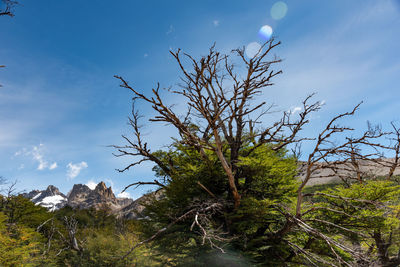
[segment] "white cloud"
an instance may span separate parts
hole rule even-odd
[[[302,109],[302,107],[299,106],[291,108],[289,112],[292,114],[294,114],[301,111]]]
[[[92,180],[90,180],[86,183],[86,187],[87,186],[92,190],[94,190],[96,188],[97,184],[97,183]]]
[[[70,162],[67,166],[68,170],[67,171],[67,176],[71,179],[73,179],[78,176],[82,169],[84,169],[88,167],[88,164],[86,162],[82,161],[81,163],[72,164],[72,162]]]
[[[49,166],[49,169],[52,170],[58,167],[57,163],[55,162]]]
[[[214,20],[213,23],[214,26],[217,27],[218,27],[220,23],[219,20]]]
[[[34,146],[31,152],[30,152],[33,157],[33,159],[37,161],[39,164],[37,168],[39,170],[43,170],[47,167],[48,163],[43,159],[43,155],[41,151],[41,149],[43,146],[43,144],[39,144],[39,146]]]
[[[28,156],[32,156],[33,160],[37,162],[38,163],[37,170],[44,170],[46,169],[53,170],[58,167],[57,166],[57,162],[50,163],[44,158],[44,154],[43,150],[45,145],[41,143],[37,146],[32,146],[34,147],[30,150],[23,148],[22,150],[15,152],[14,156],[18,156],[23,155]]]
[[[144,55],[144,58],[148,57],[148,54],[146,52]]]
[[[132,198],[130,194],[129,193],[125,191],[126,192],[122,192],[117,195],[117,197],[122,198]]]

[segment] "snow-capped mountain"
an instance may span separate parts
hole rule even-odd
[[[112,211],[110,212],[116,213],[132,203],[133,199],[123,198],[116,198],[110,186],[107,188],[104,182],[100,182],[92,191],[87,185],[79,184],[75,184],[70,192],[67,196],[60,192],[58,188],[52,185],[48,186],[47,189],[42,191],[38,190],[34,190],[22,195],[28,198],[37,205],[39,205],[47,208],[51,211],[54,211],[67,205],[75,208],[84,209],[93,207],[97,209],[106,207]]]
[[[52,185],[49,185],[46,190],[41,191],[37,190],[34,190],[27,194],[23,195],[28,198],[37,205],[39,205],[47,208],[51,211],[53,211],[60,208],[65,206],[67,202],[67,198],[64,194],[60,192],[58,188]]]

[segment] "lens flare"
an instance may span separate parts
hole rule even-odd
[[[258,33],[259,37],[267,41],[271,38],[273,31],[272,27],[269,26],[269,25],[265,25],[261,27]]]
[[[260,52],[261,46],[260,44],[256,42],[253,42],[248,44],[245,50],[247,57],[252,58],[253,58]]]
[[[277,1],[272,7],[270,11],[271,17],[276,20],[279,20],[283,18],[286,14],[288,9],[287,4],[281,1]]]

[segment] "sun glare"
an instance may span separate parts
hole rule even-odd
[[[276,20],[279,20],[285,17],[286,14],[288,9],[287,4],[281,1],[277,2],[276,2],[272,7],[270,11],[271,17]]]

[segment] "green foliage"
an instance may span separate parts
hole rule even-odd
[[[194,203],[200,203],[210,198],[210,194],[199,185],[199,183],[209,190],[213,194],[217,196],[226,196],[228,190],[225,175],[215,154],[206,151],[209,161],[202,160],[199,152],[192,148],[175,143],[170,151],[158,151],[154,153],[162,160],[164,164],[170,166],[171,174],[167,174],[158,166],[154,168],[157,175],[167,180],[169,185],[163,190],[164,197],[160,199],[153,198],[150,205],[147,206],[146,215],[150,220],[143,220],[143,230],[146,236],[150,236],[155,232],[167,225],[171,222],[171,218],[175,218],[187,212]],[[167,257],[159,258],[161,264],[177,264],[178,262],[182,264],[192,265],[196,263],[196,258],[201,258],[211,250],[208,246],[200,246],[201,240],[196,232],[192,231],[188,231],[191,222],[187,221],[183,221],[174,225],[162,238],[157,240],[155,245],[159,254]],[[222,216],[215,217],[216,224],[225,219]]]
[[[400,186],[396,185],[388,181],[370,181],[362,184],[356,183],[351,185],[351,187],[346,187],[342,185],[320,192],[324,195],[319,195],[320,199],[312,206],[319,211],[313,213],[313,217],[321,219],[326,219],[344,225],[348,225],[355,229],[363,230],[367,229],[372,232],[381,230],[386,231],[392,228],[397,228],[399,223],[396,211],[400,208],[399,203]]]
[[[121,258],[138,239],[141,231],[137,222],[118,219],[110,213],[108,209],[97,210],[93,209],[83,210],[75,210],[69,207],[63,208],[55,212],[49,212],[45,208],[35,205],[29,200],[20,195],[6,197],[0,195],[0,266],[154,266],[154,261],[149,257],[150,251],[145,247],[139,249],[122,260]],[[80,247],[79,251],[72,249],[68,243],[69,237],[64,218],[74,218],[77,222],[76,237]]]
[[[154,261],[149,257],[150,251],[145,247],[141,248],[133,253],[129,254],[126,258],[122,259],[122,258],[130,247],[138,241],[137,236],[131,232],[126,232],[122,234],[111,233],[99,231],[93,231],[85,236],[85,245],[82,252],[73,251],[73,250],[66,251],[58,261],[60,265],[79,266],[154,266]]]
[[[245,181],[239,186],[243,196],[240,207],[229,215],[232,220],[232,227],[236,235],[240,234],[240,238],[235,242],[235,246],[258,262],[262,262],[276,264],[274,259],[278,259],[277,255],[283,256],[287,250],[287,246],[271,236],[281,229],[286,222],[286,218],[276,209],[276,205],[285,205],[289,206],[295,201],[296,191],[299,183],[296,177],[296,162],[294,158],[286,156],[286,151],[282,150],[278,151],[273,151],[267,145],[256,148],[248,157],[240,157],[240,161],[238,165],[241,169],[241,179]]]
[[[154,167],[157,176],[168,180],[168,186],[165,193],[168,197],[169,201],[172,201],[174,206],[188,207],[187,206],[189,200],[190,202],[195,194],[199,198],[208,198],[209,196],[207,192],[198,185],[198,181],[201,183],[207,188],[216,195],[222,195],[227,192],[228,187],[223,170],[215,154],[208,151],[205,152],[209,160],[210,161],[203,161],[198,150],[176,143],[175,143],[170,151],[158,151],[154,154],[157,156],[163,161],[165,165],[169,165],[171,170],[171,174],[167,174],[158,166]]]
[[[0,196],[0,211],[7,215],[9,223],[15,223],[17,222],[22,225],[35,228],[36,227],[51,217],[51,215],[46,208],[36,205],[31,201],[21,195],[6,197]]]
[[[400,187],[393,182],[381,180],[375,181],[371,180],[362,184],[356,182],[349,187],[341,185],[315,193],[306,205],[305,209],[313,211],[308,213],[304,218],[312,226],[329,236],[351,247],[355,246],[366,251],[370,250],[370,258],[374,257],[382,263],[390,261],[392,257],[397,257],[397,253],[400,245],[400,237],[399,233],[400,221],[399,219],[400,203],[399,197],[400,193]],[[328,247],[321,251],[321,245],[317,253],[329,255],[330,253]],[[338,250],[346,259],[351,260],[351,257],[345,253]]]
[[[238,188],[242,198],[240,206],[236,211],[229,202],[228,185],[226,175],[214,153],[206,151],[208,162],[203,158],[197,150],[176,143],[170,151],[156,151],[157,156],[162,159],[165,165],[171,166],[172,172],[167,174],[159,167],[155,167],[156,173],[167,181],[163,199],[154,199],[147,207],[147,213],[149,220],[145,221],[148,236],[169,224],[172,218],[176,218],[198,203],[209,201],[216,198],[220,201],[228,203],[223,214],[219,213],[213,215],[208,225],[211,231],[218,229],[229,233],[226,237],[233,242],[221,242],[228,251],[239,251],[232,258],[249,257],[257,261],[275,262],[274,257],[279,252],[275,243],[280,241],[266,237],[282,227],[286,220],[284,215],[275,209],[275,204],[291,204],[294,200],[298,183],[296,176],[296,159],[288,156],[285,150],[274,151],[267,145],[255,147],[249,145],[241,151],[240,161],[236,165]],[[157,249],[180,263],[191,264],[206,264],[207,255],[215,253],[208,245],[202,245],[202,239],[198,232],[189,230],[193,222],[193,216],[173,225],[171,229],[155,242]],[[225,157],[229,158],[230,151],[226,148]],[[282,251],[288,249],[282,244]]]
[[[38,264],[40,260],[40,246],[41,236],[31,228],[15,224],[16,223],[8,223],[9,219],[4,213],[0,212],[0,266],[34,266]]]
[[[310,256],[318,266],[329,266],[336,263],[339,256],[350,265],[356,264],[354,256],[339,246],[331,247],[329,242],[334,242],[358,251],[382,266],[395,266],[399,263],[397,255],[400,248],[400,184],[380,179],[369,179],[363,183],[318,185],[306,188],[301,217],[302,221],[317,232],[307,231],[294,221],[298,184],[296,160],[284,150],[274,151],[267,145],[255,147],[249,145],[242,150],[236,166],[237,186],[242,197],[240,206],[234,210],[224,172],[215,154],[206,151],[208,160],[204,159],[197,150],[176,143],[169,151],[159,151],[155,153],[170,169],[168,173],[161,167],[154,168],[157,175],[166,181],[161,194],[149,195],[144,219],[137,221],[126,220],[113,216],[108,208],[100,209],[75,210],[69,207],[65,207],[55,212],[49,212],[45,209],[35,205],[21,196],[0,197],[0,266],[10,266],[248,266],[298,266],[309,263]],[[211,239],[203,238],[201,230],[194,222],[195,212],[177,222],[178,217],[194,208],[214,202],[221,203],[222,209],[198,215],[207,215],[200,220],[206,230],[218,238]],[[125,257],[121,258],[134,244],[151,236],[156,232],[173,223],[171,227],[151,243],[137,249]],[[75,219],[77,223],[76,236],[80,249],[74,249],[68,244],[69,232],[64,218]],[[299,253],[300,248],[310,254]],[[229,156],[230,151],[226,148],[225,153]],[[218,247],[226,252],[221,254]]]
[[[240,188],[244,195],[248,195],[260,199],[267,199],[285,203],[291,202],[293,201],[293,197],[299,183],[296,178],[297,172],[297,164],[295,158],[286,156],[286,150],[273,151],[266,145],[256,147],[252,153],[246,157],[240,156],[240,161],[237,165],[240,169],[240,175],[239,180],[244,181]],[[245,150],[254,148],[250,147]]]
[[[146,247],[141,248],[123,259],[121,259],[126,253],[132,245],[138,242],[138,236],[140,233],[140,228],[136,222],[117,218],[107,209],[96,210],[91,208],[86,210],[75,210],[69,207],[64,207],[54,213],[55,223],[63,236],[68,236],[68,232],[65,226],[64,217],[76,219],[78,227],[76,237],[80,245],[81,250],[66,249],[66,244],[59,239],[54,241],[58,243],[55,249],[49,253],[57,260],[57,265],[66,266],[152,266],[152,260],[146,257],[150,252]],[[58,256],[54,255],[62,250]]]
[[[235,167],[239,192],[242,197],[240,207],[234,210],[229,202],[228,187],[225,174],[213,152],[206,155],[210,159],[206,162],[198,151],[176,143],[170,151],[160,151],[156,152],[166,166],[171,166],[173,171],[167,174],[160,166],[155,168],[157,175],[165,179],[164,197],[160,199],[154,198],[147,208],[148,219],[143,222],[145,226],[144,232],[148,237],[167,225],[198,203],[210,201],[214,199],[226,203],[224,213],[215,213],[209,218],[208,229],[211,232],[218,230],[227,233],[225,241],[216,244],[222,246],[237,259],[244,258],[247,265],[274,266],[293,263],[310,263],[303,253],[298,253],[298,248],[302,248],[315,257],[313,261],[323,266],[336,263],[338,257],[352,265],[354,257],[345,250],[326,241],[336,242],[352,249],[358,249],[378,262],[392,262],[399,249],[400,236],[399,232],[400,224],[398,216],[400,209],[399,193],[400,187],[394,183],[380,179],[367,181],[363,184],[329,184],[306,187],[305,192],[306,196],[302,206],[302,219],[307,225],[322,235],[317,235],[302,228],[290,219],[294,214],[298,185],[296,159],[287,155],[285,150],[274,151],[267,145],[255,147],[248,145],[240,153],[239,161]],[[206,265],[208,256],[217,253],[204,243],[198,231],[193,231],[193,216],[176,223],[164,234],[152,244],[156,250],[172,259],[169,263],[198,266]],[[230,151],[226,148],[225,155],[228,159]],[[208,189],[202,188],[199,183]]]

